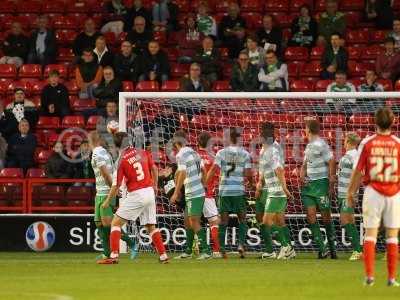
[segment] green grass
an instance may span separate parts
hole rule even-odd
[[[131,261],[124,256],[119,265],[96,265],[94,260],[95,254],[45,253],[0,253],[0,299],[68,300],[75,299],[110,299],[167,300],[216,299],[220,300],[267,299],[316,299],[320,300],[349,299],[400,299],[400,288],[386,288],[385,281],[386,273],[385,262],[378,260],[377,265],[378,278],[375,287],[362,287],[363,267],[361,262],[350,262],[346,260],[349,254],[341,254],[342,259],[336,261],[328,260],[317,260],[309,254],[304,254],[291,261],[265,261],[252,257],[242,260],[233,255],[227,260],[198,261],[194,260],[180,261],[173,260],[167,265],[160,265],[154,256],[141,254],[137,260]]]

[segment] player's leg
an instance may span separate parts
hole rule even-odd
[[[151,238],[152,242],[153,245],[157,252],[159,256],[159,261],[162,263],[167,263],[169,259],[166,252],[165,245],[164,247],[162,236],[159,230],[156,226],[155,224],[146,224],[145,226]]]
[[[291,246],[292,237],[291,236],[290,230],[286,222],[284,213],[280,213],[282,214],[276,214],[274,219],[274,225],[272,227],[273,232],[276,231],[278,231],[278,226],[276,225],[275,224],[283,224],[279,226],[283,227],[282,228],[285,238]]]
[[[271,213],[265,212],[264,215],[263,219],[262,236],[264,241],[264,245],[265,251],[262,255],[262,259],[273,259],[277,257],[276,253],[273,251],[272,238],[272,226],[275,213]],[[268,199],[267,202],[268,204]]]
[[[334,226],[332,221],[330,208],[322,207],[320,206],[322,221],[324,225],[326,232],[328,243],[330,254],[332,259],[337,259],[336,246],[336,235]]]
[[[113,216],[113,208],[111,205],[105,209],[101,207],[107,196],[96,196],[95,201],[95,221],[98,225],[98,231],[102,244],[103,250],[103,254],[106,258],[110,256],[109,237],[110,237],[111,223]]]
[[[226,241],[226,232],[229,222],[229,213],[232,209],[230,204],[229,197],[225,197],[221,196],[219,198],[219,210],[221,221],[220,219],[219,232],[219,239],[220,251],[223,257],[226,258],[225,239]]]
[[[246,215],[247,210],[246,205],[246,199],[243,195],[238,197],[232,197],[232,201],[234,201],[233,206],[234,204],[234,211],[237,215],[239,224],[239,240],[238,251],[240,255],[241,258],[244,258],[245,254],[245,249],[247,237],[248,228],[247,224]]]
[[[187,211],[187,207],[185,207],[184,216],[184,225],[186,233],[186,244],[185,251],[181,254],[175,257],[175,259],[181,259],[192,258],[193,247],[194,237],[194,231],[191,227]]]
[[[259,227],[261,240],[261,247],[265,252],[265,249],[263,249],[264,242],[263,240],[263,236],[264,226],[263,219],[265,211],[265,205],[268,193],[266,189],[263,189],[260,197],[258,198],[260,199],[256,199],[255,208],[255,215],[257,223]]]
[[[218,210],[215,201],[215,199],[211,198],[206,198],[203,209],[203,214],[204,216],[208,221],[210,228],[210,236],[212,247],[213,255],[218,256],[219,256],[220,249],[218,235],[218,229],[220,221]]]
[[[359,234],[355,224],[354,213],[354,209],[346,206],[346,200],[338,198],[339,203],[341,212],[340,213],[340,217],[341,225],[345,230],[346,235],[350,238],[353,250],[353,252],[349,260],[353,261],[361,259],[362,253]]]

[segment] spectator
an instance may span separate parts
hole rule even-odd
[[[178,25],[177,16],[178,18],[178,6],[174,3],[169,0],[156,0],[152,8],[152,16],[154,28],[155,31],[162,31],[166,30],[171,31],[177,31],[179,26]]]
[[[60,142],[56,142],[53,148],[53,154],[49,158],[45,165],[45,173],[48,178],[60,179],[71,178],[73,174],[72,165],[65,159],[67,156],[63,150],[63,144]]]
[[[177,37],[179,50],[180,56],[178,59],[179,62],[184,63],[191,63],[195,53],[195,49],[199,48],[204,37],[197,29],[196,19],[194,15],[189,14],[185,22],[185,28],[177,33]]]
[[[28,121],[31,128],[35,127],[38,117],[37,110],[34,103],[26,99],[24,90],[20,88],[15,88],[14,101],[7,105],[6,110],[9,114],[13,114],[18,124],[22,119],[26,119]]]
[[[1,136],[5,138],[8,141],[11,136],[18,132],[18,123],[15,117],[12,112],[5,110],[4,104],[2,100],[0,100],[0,132]]]
[[[338,4],[336,0],[327,0],[325,5],[326,11],[321,14],[318,26],[319,40],[323,43],[328,43],[331,39],[331,35],[338,32],[341,36],[345,33],[346,27],[346,22],[345,15],[338,11]]]
[[[148,50],[144,52],[142,59],[141,74],[138,81],[150,80],[152,81],[156,80],[160,82],[163,82],[169,79],[170,68],[167,55],[164,51],[160,50],[160,44],[156,41],[151,41],[148,46]]]
[[[103,67],[108,66],[112,66],[114,57],[107,47],[105,38],[104,36],[100,36],[96,39],[95,46],[95,47],[93,51],[95,59],[99,65]]]
[[[384,90],[383,86],[379,83],[377,81],[377,76],[374,70],[366,70],[365,82],[361,84],[357,89],[361,92],[383,92]],[[360,106],[360,109],[364,111],[370,112],[374,112],[377,108],[382,107],[386,104],[384,99],[363,99],[358,102],[362,102]]]
[[[34,154],[36,147],[37,143],[36,138],[30,131],[30,127],[29,122],[25,119],[21,119],[19,123],[18,128],[19,132],[12,136],[9,141],[8,146],[7,157],[6,162],[6,166],[10,168],[22,168],[25,174],[26,170],[35,166],[34,159]]]
[[[276,52],[279,57],[281,55],[282,43],[283,39],[282,30],[276,25],[272,16],[270,15],[265,15],[263,18],[263,27],[257,31],[257,35],[260,45],[266,50],[272,50]]]
[[[240,9],[238,3],[231,2],[228,7],[227,10],[228,15],[223,17],[219,25],[218,32],[219,39],[221,40],[224,47],[228,48],[229,52],[229,57],[232,59],[236,58],[242,49],[245,42],[245,37],[246,21],[240,15]]]
[[[0,171],[5,167],[6,161],[7,148],[8,146],[6,141],[4,137],[3,137],[0,132]]]
[[[31,36],[30,41],[30,49],[28,57],[28,63],[33,64],[38,64],[45,65],[54,63],[56,58],[57,53],[56,40],[54,32],[48,28],[48,18],[43,15],[39,17],[37,23],[38,29],[34,30]]]
[[[201,67],[202,73],[205,79],[211,83],[211,84],[219,78],[220,68],[219,64],[220,60],[220,55],[218,49],[214,48],[214,40],[210,37],[204,37],[201,48],[199,48],[195,55],[194,62],[197,62]]]
[[[19,68],[23,64],[27,57],[29,50],[29,40],[23,33],[21,24],[17,22],[13,22],[11,26],[11,32],[7,36],[1,46],[4,56],[0,58],[0,64],[12,64]]]
[[[400,19],[395,19],[393,22],[393,30],[388,34],[388,38],[389,37],[393,38],[395,42],[394,47],[396,52],[400,50]]]
[[[99,133],[99,134],[103,135],[108,133],[107,128],[107,124],[111,121],[117,121],[118,123],[118,118],[117,103],[113,100],[108,99],[106,104],[105,111],[101,112],[96,125],[96,129]]]
[[[89,99],[93,98],[93,90],[96,85],[100,83],[102,76],[102,67],[95,61],[93,51],[89,49],[84,50],[81,59],[81,61],[78,65],[75,72],[76,81],[77,85],[80,89],[79,96],[82,99]]]
[[[76,57],[80,58],[82,55],[84,49],[94,49],[96,40],[101,34],[100,32],[96,31],[96,25],[93,19],[90,18],[85,21],[84,26],[84,31],[78,34],[73,43],[73,51]]]
[[[49,116],[57,116],[62,118],[65,116],[70,114],[69,94],[67,89],[64,85],[59,82],[59,73],[56,69],[49,72],[48,83],[43,89],[41,95],[41,111],[42,115]]]
[[[127,18],[125,22],[125,24],[124,31],[128,31],[132,29],[134,21],[139,15],[145,19],[146,28],[144,29],[148,30],[152,29],[150,28],[152,23],[151,17],[151,13],[144,7],[143,6],[142,0],[134,0],[132,8],[128,10]]]
[[[242,51],[239,55],[238,61],[233,67],[232,73],[232,77],[230,83],[231,87],[234,92],[254,92],[259,89],[258,74],[257,66],[252,64],[247,51]]]
[[[315,44],[318,33],[318,25],[316,21],[310,14],[310,8],[307,4],[300,7],[300,13],[299,17],[295,18],[292,23],[291,28],[292,37],[289,42],[289,46],[296,46],[311,47]]]
[[[126,39],[131,42],[137,53],[138,54],[139,54],[143,53],[148,46],[148,43],[153,39],[153,35],[151,30],[146,30],[146,21],[144,17],[138,16],[137,16],[134,21],[134,26],[132,30],[133,31],[128,32]]]
[[[260,68],[264,65],[265,61],[265,52],[266,52],[264,48],[258,46],[258,40],[257,36],[253,35],[255,36],[248,36],[246,40],[246,48],[245,50],[248,55],[248,57],[250,61],[250,63],[258,68]]]
[[[104,34],[108,32],[114,32],[115,36],[119,36],[123,32],[124,28],[124,22],[126,19],[128,14],[128,10],[122,2],[122,0],[112,0],[107,2],[105,6],[106,10],[108,14],[104,21],[104,24],[101,30],[101,33]]]
[[[355,92],[356,90],[353,84],[347,81],[347,74],[343,71],[337,71],[335,75],[335,81],[328,85],[326,92]],[[329,104],[332,109],[336,110],[343,105],[346,107],[346,104],[354,103],[357,101],[354,99],[326,99],[326,103]]]
[[[322,56],[321,65],[323,69],[321,73],[321,79],[335,79],[335,73],[340,70],[346,72],[347,70],[348,55],[346,50],[341,45],[341,39],[340,34],[336,33],[331,35],[331,45],[328,47],[326,47]]]
[[[111,99],[118,103],[118,94],[122,89],[122,82],[117,78],[115,78],[114,70],[109,65],[103,69],[103,78],[100,84],[93,90],[93,94],[96,99],[96,106],[98,111],[104,111],[108,99]]]
[[[202,33],[203,35],[208,36],[213,36],[215,39],[217,36],[217,27],[215,19],[208,13],[209,9],[207,3],[205,2],[200,2],[198,6],[197,25],[198,31]]]
[[[261,84],[260,90],[267,92],[284,92],[288,91],[288,74],[287,65],[279,61],[276,53],[272,50],[267,50],[265,57],[266,64],[261,68],[258,74],[258,79]]]
[[[84,140],[81,144],[80,146],[78,155],[75,158],[76,163],[73,164],[72,168],[73,174],[73,178],[82,179],[91,179],[95,178],[93,169],[91,165],[91,152],[88,141]],[[93,183],[85,183],[84,185],[89,187],[93,186]],[[74,186],[81,186],[84,184],[80,183],[75,183]]]
[[[400,65],[400,52],[395,52],[394,47],[395,42],[394,39],[389,37],[384,41],[385,52],[377,55],[375,69],[376,67],[376,72],[378,76],[384,79],[389,79],[395,81],[399,75]]]
[[[192,63],[190,66],[189,75],[182,78],[180,82],[180,90],[183,92],[208,92],[211,90],[209,82],[205,79],[201,77],[201,69],[200,65],[196,63]]]
[[[137,81],[139,62],[138,56],[133,52],[133,48],[131,42],[127,40],[121,43],[121,53],[116,54],[114,57],[114,64],[113,62],[116,77],[123,81]]]
[[[393,2],[392,0],[366,0],[365,11],[366,21],[375,21],[376,27],[379,29],[391,29],[393,21],[394,15],[392,6]]]

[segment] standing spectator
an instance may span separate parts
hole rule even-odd
[[[137,55],[133,52],[133,48],[131,42],[127,40],[121,43],[121,52],[114,56],[114,61],[113,65],[114,65],[115,76],[123,81],[136,81],[138,75],[139,69],[139,60]]]
[[[6,141],[4,137],[3,137],[0,132],[0,171],[5,167],[6,161],[7,148],[8,146]]]
[[[156,80],[160,82],[163,82],[169,79],[170,67],[168,60],[167,54],[160,49],[160,44],[156,41],[151,41],[148,46],[148,50],[144,52],[144,53],[141,59],[142,64],[141,67],[141,74],[139,78],[139,81],[149,80],[152,81]]]
[[[255,67],[260,68],[264,65],[265,61],[265,54],[266,50],[263,48],[258,46],[258,40],[257,36],[248,36],[246,40],[246,47],[245,52],[247,53],[250,60],[250,64],[254,65]]]
[[[341,39],[340,34],[336,33],[331,35],[331,45],[325,48],[324,52],[322,56],[321,65],[323,69],[321,73],[321,79],[335,79],[335,73],[340,70],[345,72],[347,71],[348,55],[346,50],[341,45]]]
[[[395,49],[396,52],[400,50],[400,19],[395,19],[393,22],[393,29],[388,35],[388,37],[390,37],[394,39],[395,43],[394,45]]]
[[[79,152],[75,159],[78,163],[74,163],[72,167],[73,173],[73,178],[80,179],[93,179],[94,177],[94,173],[93,169],[91,165],[91,152],[88,141],[84,140],[81,144],[79,150]],[[93,186],[93,183],[84,183],[86,184],[84,185],[89,187]],[[81,183],[76,183],[73,185],[77,186],[81,186],[83,184]]]
[[[114,57],[112,53],[107,47],[106,42],[106,40],[104,36],[100,36],[96,39],[95,46],[95,47],[93,51],[97,63],[103,67],[108,66],[112,66]]]
[[[127,18],[125,22],[125,24],[124,31],[128,31],[132,29],[135,18],[139,16],[144,17],[146,26],[146,30],[150,30],[152,22],[151,17],[151,13],[144,7],[143,6],[142,0],[134,0],[133,2],[133,6],[128,11]]]
[[[194,15],[189,14],[185,22],[185,28],[178,32],[177,37],[179,50],[180,56],[178,59],[179,62],[184,63],[191,63],[195,53],[195,50],[201,46],[201,41],[203,40],[204,36],[197,30],[197,26],[196,21]]]
[[[91,18],[90,18],[86,20],[84,24],[84,28],[83,32],[79,33],[75,39],[73,43],[73,51],[76,57],[81,57],[84,49],[93,49],[95,46],[96,39],[102,34],[100,32],[96,31],[96,25],[93,19]]]
[[[217,27],[215,19],[208,12],[209,8],[206,2],[201,2],[198,6],[197,25],[198,31],[202,33],[203,35],[208,36],[213,36],[215,39],[217,36]]]
[[[70,114],[69,94],[67,88],[63,84],[59,82],[59,73],[56,69],[49,72],[48,83],[43,89],[41,95],[41,111],[42,115],[49,116],[57,116],[62,118],[65,116]]]
[[[35,167],[34,158],[34,154],[36,147],[37,143],[36,138],[30,131],[30,127],[29,122],[25,119],[20,119],[18,127],[19,132],[12,136],[9,141],[8,146],[7,157],[6,162],[6,166],[10,168],[23,168],[24,173],[30,168]]]
[[[384,90],[383,86],[379,83],[377,81],[377,76],[374,70],[366,70],[365,82],[361,84],[357,89],[361,92],[383,92]],[[360,106],[361,109],[368,112],[372,112],[376,111],[377,108],[382,107],[386,104],[384,99],[363,99],[358,102],[362,102]]]
[[[11,25],[11,32],[7,36],[1,46],[4,56],[0,58],[0,64],[12,64],[19,68],[23,64],[27,57],[29,50],[29,40],[23,33],[21,24],[17,22],[13,22]]]
[[[0,100],[0,133],[7,141],[13,135],[18,132],[18,123],[15,117],[12,112],[5,110],[4,104],[2,100]]]
[[[276,53],[272,50],[267,50],[265,57],[266,64],[260,70],[258,74],[258,79],[261,84],[260,90],[267,92],[284,92],[288,91],[288,74],[287,65],[279,61]]]
[[[385,52],[377,55],[375,69],[376,67],[376,74],[380,77],[384,79],[389,79],[395,81],[399,75],[400,69],[400,52],[395,52],[394,47],[395,42],[394,39],[389,37],[384,41]]]
[[[122,2],[122,0],[112,0],[107,2],[105,6],[108,14],[104,20],[104,24],[101,30],[101,33],[104,34],[108,32],[114,32],[115,36],[119,36],[123,32],[124,28],[124,22],[126,19],[128,14],[128,10]]]
[[[272,15],[265,15],[263,18],[263,27],[257,31],[257,36],[261,46],[266,50],[272,50],[276,52],[278,56],[280,56],[282,47],[283,38],[282,31],[275,23]]]
[[[343,71],[337,71],[335,75],[335,81],[328,85],[326,91],[329,92],[355,92],[356,90],[353,84],[347,81],[347,74]],[[340,106],[347,103],[354,103],[357,101],[354,99],[326,99],[326,103],[331,104],[333,109],[336,109]]]
[[[72,165],[65,159],[67,156],[63,150],[63,144],[59,141],[54,144],[52,155],[49,158],[45,165],[45,173],[48,178],[60,179],[71,178],[73,174]]]
[[[101,112],[105,110],[106,104],[108,99],[111,99],[118,103],[118,94],[122,89],[122,81],[115,77],[114,70],[109,65],[103,69],[103,78],[100,84],[93,90],[93,94],[96,99],[96,104],[97,110]]]
[[[289,42],[289,46],[297,46],[310,47],[314,46],[317,38],[318,32],[318,25],[316,21],[310,14],[310,9],[308,5],[304,5],[300,7],[300,13],[299,17],[295,18],[292,23],[291,28],[292,37]]]
[[[80,89],[79,96],[82,99],[89,99],[93,98],[93,89],[100,83],[102,76],[102,68],[95,60],[93,52],[90,48],[83,51],[80,63],[77,66],[75,73],[76,81],[77,85]]]
[[[331,39],[331,35],[338,32],[341,36],[345,33],[346,27],[346,22],[345,15],[338,11],[338,4],[336,0],[326,0],[326,11],[321,14],[319,22],[318,27],[319,38],[320,42],[328,44]]]
[[[34,128],[38,119],[37,108],[36,110],[35,104],[31,101],[25,98],[25,91],[21,88],[16,88],[14,95],[14,101],[7,105],[6,110],[9,114],[13,114],[18,123],[23,119],[25,119],[28,121],[31,128]]]
[[[33,64],[38,64],[45,65],[54,63],[56,58],[57,53],[56,40],[54,32],[48,28],[48,18],[43,15],[38,17],[37,26],[39,28],[33,31],[30,40],[30,49],[28,57],[28,63]]]
[[[146,22],[145,18],[141,16],[137,16],[134,20],[134,26],[132,30],[127,34],[126,40],[130,41],[133,46],[135,49],[137,54],[141,54],[148,47],[148,43],[153,39],[153,34],[151,30],[147,29],[146,28]]]
[[[178,25],[178,19],[177,21],[178,13],[178,6],[174,3],[169,0],[156,0],[152,8],[152,16],[154,28],[155,31],[162,31],[166,30],[171,31],[177,31],[179,26]]]
[[[379,29],[391,29],[394,17],[394,14],[392,6],[393,2],[392,0],[366,0],[365,11],[366,21],[375,21],[376,27]]]
[[[248,52],[242,51],[239,55],[238,62],[233,66],[232,75],[230,82],[231,87],[234,92],[254,92],[259,90],[258,74],[258,70],[256,65],[251,64],[251,61],[249,57]]]
[[[224,47],[228,48],[229,52],[229,57],[232,59],[236,58],[241,50],[242,50],[245,42],[246,27],[246,23],[245,19],[240,16],[240,9],[238,3],[231,2],[228,7],[227,10],[228,15],[223,17],[219,25],[218,30],[218,35]]]
[[[200,65],[196,63],[191,63],[190,68],[189,75],[182,78],[180,82],[180,90],[183,92],[208,92],[211,90],[209,82],[201,76],[201,69]]]
[[[220,60],[220,55],[218,49],[214,48],[214,40],[210,37],[205,37],[202,42],[202,46],[196,53],[194,58],[194,62],[197,62],[201,67],[202,73],[205,79],[207,79],[211,84],[219,78],[220,68],[219,64]]]

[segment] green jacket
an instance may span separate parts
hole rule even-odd
[[[324,37],[327,43],[330,43],[330,38],[333,33],[339,33],[343,35],[345,31],[346,27],[346,21],[345,16],[342,12],[337,12],[335,16],[330,16],[325,12],[323,12],[320,17],[320,19],[318,25],[318,33]]]
[[[257,68],[253,65],[249,64],[249,66],[245,73],[240,69],[239,64],[235,64],[232,71],[232,77],[230,81],[230,85],[231,85],[233,91],[238,92],[251,92],[259,90],[258,72]]]

